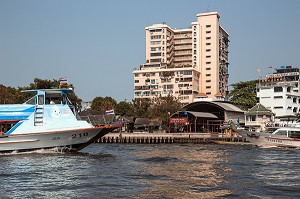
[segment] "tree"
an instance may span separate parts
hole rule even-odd
[[[33,83],[30,84],[30,89],[43,89],[58,88],[59,86],[59,82],[54,80],[53,81],[49,80],[45,79],[47,80],[38,79],[40,78],[35,78]]]
[[[163,129],[167,129],[168,127],[169,119],[170,115],[171,115],[179,110],[182,106],[182,105],[179,100],[175,97],[171,95],[166,96],[168,97],[157,97],[152,100],[152,105],[150,109],[149,116],[149,118],[154,119],[159,119],[162,121],[162,125]]]
[[[168,97],[158,97],[151,99],[153,100],[147,99],[136,99],[132,102],[134,102],[134,115],[136,118],[139,117],[153,119],[158,119],[162,121],[162,125],[163,129],[167,129],[168,128],[169,116],[179,110],[182,106],[182,105],[178,99],[170,95],[166,96]]]
[[[133,112],[134,117],[139,118],[137,117],[144,118],[148,118],[149,116],[149,108],[150,108],[152,104],[151,105],[151,100],[146,98],[137,98],[133,100],[133,106],[134,114]]]
[[[92,101],[91,109],[94,110],[102,112],[104,114],[106,110],[115,109],[115,108],[117,104],[116,100],[110,97],[109,97],[105,96],[107,97],[102,98],[104,97],[95,97]]]
[[[125,101],[121,101],[116,105],[115,110],[115,114],[118,115],[122,115],[133,116],[134,111],[133,108],[133,104],[131,103],[129,103]]]
[[[4,86],[5,85],[0,85],[0,104],[14,104],[15,102],[14,96],[13,92],[14,94],[13,88]]]
[[[247,110],[256,105],[257,101],[256,94],[256,85],[258,82],[258,80],[253,80],[249,81],[236,83],[231,85],[233,88],[230,92],[228,96],[229,96],[229,101],[238,106],[242,108],[240,109]]]

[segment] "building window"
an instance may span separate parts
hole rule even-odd
[[[196,38],[194,38],[194,42],[196,42]]]
[[[193,26],[194,30],[196,30],[196,26]]]
[[[151,58],[150,63],[157,62],[161,62],[161,59],[152,59]]]
[[[212,38],[210,37],[206,37],[206,40],[210,40]]]
[[[161,53],[151,53],[150,56],[153,57],[157,56],[161,56]]]
[[[135,83],[139,83],[139,80],[135,80]]]
[[[210,52],[212,50],[210,49],[206,49],[206,52]]]
[[[210,95],[212,93],[210,92],[206,92],[207,95]]]
[[[283,88],[281,87],[274,87],[274,92],[283,92]]]
[[[211,45],[211,43],[206,43],[206,45]]]
[[[206,86],[206,89],[210,89],[212,87],[210,86]]]
[[[207,34],[211,33],[211,31],[206,31]]]
[[[281,106],[275,106],[274,109],[283,109],[283,107]]]
[[[194,61],[196,61],[196,56],[194,56]]]
[[[196,54],[196,50],[194,50],[194,54]]]
[[[196,44],[194,44],[194,48],[196,48]]]
[[[190,70],[186,71],[183,71],[183,74],[186,75],[192,75],[192,71]]]
[[[150,41],[151,46],[152,45],[156,45],[161,44],[161,41]]]
[[[274,100],[275,99],[283,98],[283,96],[274,96]]]
[[[206,62],[206,64],[211,64],[211,62]]]
[[[207,77],[212,75],[210,74],[206,74]]]
[[[206,29],[207,28],[211,27],[211,25],[206,25]]]
[[[151,47],[151,51],[160,51],[161,49],[161,47]]]
[[[206,82],[211,82],[211,80],[206,80]]]
[[[157,39],[161,39],[161,35],[153,35],[155,36],[151,36],[151,40]]]
[[[206,68],[206,70],[211,70],[211,68]]]
[[[206,58],[211,58],[211,55],[207,55]]]
[[[150,32],[161,32],[163,30],[161,29],[151,29]]]

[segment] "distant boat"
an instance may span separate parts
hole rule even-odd
[[[34,93],[34,96],[24,103],[22,104],[4,104],[0,105],[0,152],[23,151],[27,151],[39,149],[56,148],[62,150],[77,151],[82,149],[113,130],[122,126],[122,124],[109,125],[96,127],[84,120],[81,120],[77,114],[74,107],[71,103],[67,96],[69,93],[73,93],[73,89],[39,89],[37,90],[28,90],[23,92]]]
[[[279,128],[272,133],[267,133],[257,132],[247,131],[243,129],[240,129],[236,128],[234,124],[230,124],[231,128],[237,133],[248,140],[248,141],[257,146],[262,147],[282,147],[295,148],[299,148],[300,146],[300,127],[283,127]]]

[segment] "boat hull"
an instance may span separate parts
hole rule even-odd
[[[120,126],[110,126],[106,127],[98,127],[78,129],[67,130],[61,131],[43,132],[39,133],[31,133],[15,135],[3,136],[0,137],[0,152],[6,152],[17,151],[19,152],[24,151],[28,151],[40,149],[54,148],[58,148],[64,150],[73,151],[77,151],[82,149],[95,141],[101,137],[119,127]]]

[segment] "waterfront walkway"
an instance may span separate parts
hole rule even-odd
[[[147,144],[170,143],[209,143],[232,142],[246,142],[246,140],[239,135],[229,136],[225,134],[217,133],[160,133],[142,133],[138,132],[138,133],[116,132],[112,132],[98,139],[97,143],[128,143]]]

